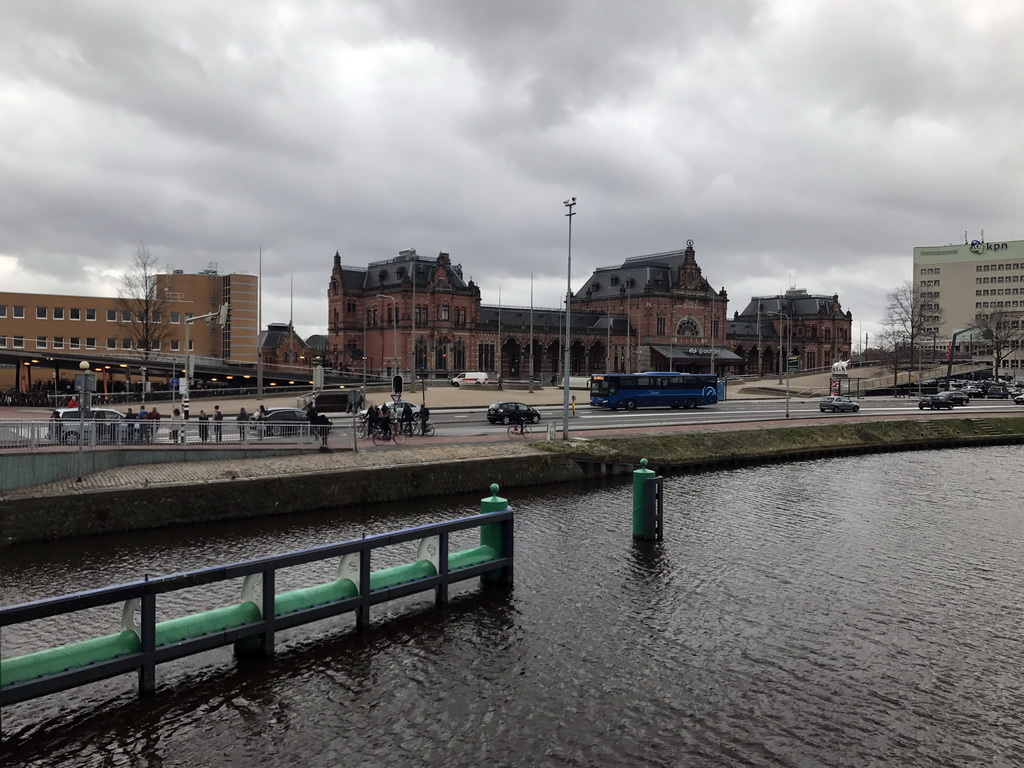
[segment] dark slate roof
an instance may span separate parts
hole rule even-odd
[[[625,316],[609,315],[605,313],[573,311],[571,315],[571,330],[600,330],[607,331],[610,318],[613,333],[625,333],[626,323]],[[549,308],[534,308],[531,312],[534,332],[564,332],[564,310]],[[530,307],[502,306],[500,310],[502,331],[513,328],[530,329]],[[499,309],[497,305],[480,305],[480,325],[497,329]]]
[[[624,288],[628,292],[639,292],[646,289],[654,293],[669,293],[672,283],[673,277],[684,263],[684,250],[676,250],[667,252],[639,256],[628,258],[621,265],[596,268],[583,286],[574,294],[574,298],[585,298],[589,289],[591,299],[617,297]]]
[[[328,337],[321,334],[315,334],[308,337],[305,341],[306,346],[319,353],[326,353],[329,348]]]
[[[835,317],[847,317],[838,304],[836,296],[809,295],[803,289],[790,289],[783,295],[760,297],[753,297],[736,319],[745,319],[756,318],[758,311],[758,306],[760,302],[762,314],[769,312],[782,312],[793,317],[803,317],[823,315],[830,318],[833,313],[829,310],[834,301],[837,305]]]
[[[346,292],[361,290],[365,281],[366,270],[352,267],[343,267],[341,271],[341,277],[342,285]]]
[[[756,319],[742,317],[734,320],[730,320],[726,322],[726,334],[728,338],[757,338],[758,332]],[[760,332],[762,339],[776,338],[777,334],[771,318],[766,317],[762,317],[761,322]]]
[[[275,349],[279,347],[282,342],[288,338],[289,334],[289,325],[286,323],[275,323],[269,325],[268,328],[260,333],[260,348],[265,347],[271,349]]]
[[[437,260],[418,256],[414,249],[405,249],[395,258],[370,263],[365,270],[362,290],[385,292],[390,289],[398,289],[406,277],[410,277],[415,269],[416,290],[425,289],[429,282],[433,280],[438,268]],[[459,290],[469,288],[463,277],[461,265],[452,264],[447,269],[451,281],[446,281],[452,289]]]

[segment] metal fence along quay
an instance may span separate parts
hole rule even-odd
[[[232,644],[237,657],[273,655],[276,632],[354,611],[358,630],[369,626],[371,606],[433,589],[437,606],[447,603],[450,584],[478,577],[485,583],[511,584],[513,576],[513,513],[506,500],[497,496],[498,485],[491,485],[492,496],[480,500],[481,514],[287,553],[0,608],[0,656],[3,628],[102,606],[121,605],[119,632],[0,660],[0,707],[135,671],[140,695],[155,691],[157,664]],[[240,578],[242,595],[237,602],[207,611],[157,622],[157,599],[161,595]],[[279,594],[274,587],[280,570],[339,558],[333,580]],[[380,548],[417,541],[415,560],[376,571],[372,569],[373,553]],[[479,528],[479,546],[451,553],[448,540],[453,533]]]

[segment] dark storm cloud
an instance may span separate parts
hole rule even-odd
[[[750,294],[782,291],[792,282],[813,292],[838,293],[858,321],[877,322],[886,291],[909,277],[911,247],[958,240],[965,229],[1010,239],[1023,198],[1018,147],[1024,10],[1011,3],[761,2],[269,2],[226,3],[26,2],[7,3],[0,43],[0,288],[58,292],[108,292],[141,240],[168,267],[256,272],[262,247],[267,321],[294,318],[306,333],[324,329],[325,284],[336,249],[347,264],[364,265],[412,246],[428,257],[446,250],[483,289],[485,300],[527,304],[532,271],[537,305],[556,305],[564,292],[567,235],[562,199],[578,196],[573,235],[573,283],[580,284],[592,268],[695,241],[706,278],[729,291],[732,309],[742,308]]]

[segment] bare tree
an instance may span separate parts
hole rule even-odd
[[[893,373],[893,395],[898,394],[898,379],[900,372],[909,367],[909,347],[901,329],[893,326],[885,325],[876,336],[877,352],[879,361],[886,370]]]
[[[934,334],[941,320],[942,311],[926,291],[918,290],[911,281],[907,281],[887,295],[887,303],[881,326],[887,330],[890,343],[902,342],[906,349],[908,367],[911,367],[918,347],[922,339]],[[920,359],[919,351],[916,359]]]
[[[974,326],[986,344],[989,352],[993,359],[993,378],[998,377],[1001,361],[1007,357],[1012,350],[1019,348],[1024,337],[1024,324],[1022,320],[1024,313],[999,309],[990,311],[980,312],[973,319]]]
[[[161,348],[170,335],[169,319],[165,316],[170,302],[157,290],[157,279],[159,272],[158,261],[141,241],[136,250],[132,266],[124,273],[118,295],[117,305],[122,313],[129,312],[130,320],[126,326],[134,348],[145,362],[150,360],[154,351]]]

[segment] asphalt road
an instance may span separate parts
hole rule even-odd
[[[654,409],[639,409],[635,411],[607,411],[578,405],[575,416],[570,417],[571,431],[632,428],[640,429],[679,425],[695,425],[778,421],[787,417],[785,400],[736,400],[690,410]],[[820,413],[817,400],[792,400],[789,405],[789,419],[851,419],[899,416],[931,418],[951,416],[958,418],[974,415],[1024,415],[1024,406],[1015,405],[1012,400],[973,400],[969,405],[947,410],[919,410],[916,399],[883,398],[858,401],[861,409],[856,413]],[[506,426],[492,425],[486,420],[486,408],[432,411],[431,418],[439,432],[448,436],[504,435]],[[534,426],[534,431],[544,430],[550,422],[559,431],[563,422],[562,406],[540,406],[541,422]]]

